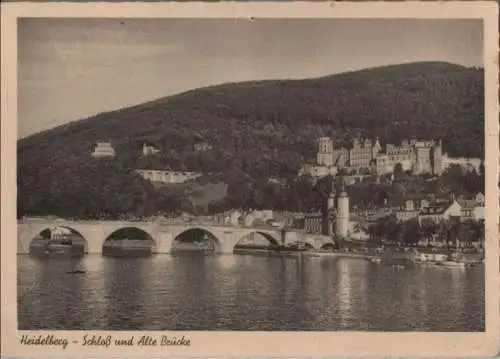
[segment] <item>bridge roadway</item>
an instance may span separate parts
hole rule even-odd
[[[244,227],[202,222],[188,222],[158,221],[150,222],[128,221],[80,221],[33,219],[23,219],[18,221],[18,239],[17,254],[29,254],[31,241],[44,230],[59,227],[71,229],[81,235],[85,240],[85,251],[89,254],[101,254],[104,242],[120,229],[130,228],[139,229],[152,238],[154,242],[153,253],[170,253],[173,241],[181,234],[191,229],[201,229],[211,234],[217,239],[216,250],[220,253],[232,253],[236,244],[246,236],[252,233],[257,233],[263,236],[271,243],[281,243],[281,230],[273,227]],[[285,243],[291,243],[303,240],[317,250],[327,243],[333,243],[331,237],[306,234],[299,230],[287,230],[285,234]]]

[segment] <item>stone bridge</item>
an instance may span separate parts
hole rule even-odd
[[[221,253],[232,253],[236,244],[243,238],[252,233],[260,234],[271,243],[282,243],[282,231],[276,228],[259,228],[241,227],[226,225],[195,223],[142,222],[134,221],[81,221],[24,219],[18,221],[18,239],[17,254],[30,254],[31,241],[44,230],[59,227],[70,229],[83,237],[85,241],[85,251],[89,254],[101,254],[104,242],[119,230],[127,228],[139,229],[154,240],[153,253],[169,253],[176,238],[183,233],[192,229],[199,229],[211,234],[217,239],[217,251]],[[285,243],[293,243],[301,240],[317,250],[327,243],[333,243],[331,238],[326,236],[312,236],[297,230],[287,230],[284,237]]]

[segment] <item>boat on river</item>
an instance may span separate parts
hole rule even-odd
[[[382,258],[372,255],[368,255],[365,253],[361,253],[342,251],[314,251],[315,255],[319,257],[334,257],[347,258],[367,260],[373,263],[380,263],[382,262]]]
[[[83,274],[87,273],[83,270],[70,270],[72,271],[67,271],[66,274]]]
[[[450,267],[463,268],[470,267],[471,265],[461,261],[447,260],[448,261],[438,262],[436,264],[437,266]]]
[[[45,243],[41,249],[43,250],[43,254],[47,256],[57,256],[57,257],[61,256],[66,257],[66,256],[73,257],[81,256],[83,253],[82,249],[78,246],[74,244],[72,240],[67,238],[63,238],[59,239],[50,239]]]
[[[297,244],[287,245],[283,245],[269,246],[268,249],[270,253],[272,253],[282,255],[299,255],[312,253],[310,249],[307,248],[299,243],[295,243]]]

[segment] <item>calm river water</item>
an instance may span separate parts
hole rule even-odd
[[[262,257],[247,255],[202,256],[198,254],[182,255],[158,255],[147,258],[114,258],[91,255],[73,263],[68,259],[33,259],[28,256],[18,256],[18,303],[19,329],[116,330],[304,330],[319,331],[342,330],[401,331],[484,331],[484,266],[469,269],[409,267],[403,270],[395,270],[389,265],[371,263],[359,259]],[[65,273],[74,269],[83,269],[86,273],[73,275]]]

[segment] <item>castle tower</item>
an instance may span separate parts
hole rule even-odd
[[[414,151],[415,155],[415,160],[413,168],[413,173],[418,175],[419,174],[423,174],[421,173],[427,172],[431,173],[432,169],[429,168],[431,164],[430,163],[430,151],[427,147],[416,146]]]
[[[333,164],[333,142],[331,138],[327,137],[322,137],[318,140],[317,163],[318,165],[323,166],[332,166]]]
[[[342,178],[341,186],[341,190],[339,195],[337,199],[337,203],[336,226],[336,234],[340,236],[345,238],[348,234],[349,212],[349,198],[345,189],[345,184]]]
[[[432,153],[432,160],[433,174],[439,177],[442,173],[442,143],[440,138],[435,145],[434,145]]]

